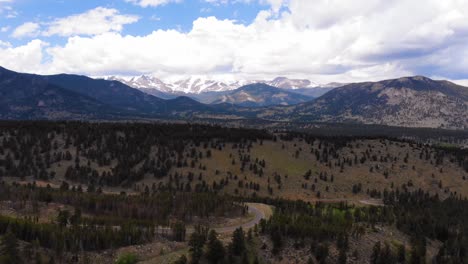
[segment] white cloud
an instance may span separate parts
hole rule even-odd
[[[261,4],[270,5],[272,10],[276,13],[277,13],[282,6],[286,4],[288,0],[204,0],[204,2],[209,3],[215,5],[222,5],[236,3],[246,3],[246,4],[254,2],[258,2]]]
[[[7,48],[11,47],[11,44],[9,42],[5,42],[0,40],[0,48]]]
[[[152,15],[150,18],[150,20],[155,21],[160,21],[161,19],[161,18],[155,15]]]
[[[0,0],[0,15],[10,19],[18,16],[18,12],[13,9],[9,4],[13,2],[12,0]]]
[[[465,86],[468,87],[468,79],[461,79],[459,80],[452,80],[453,82],[459,85]]]
[[[44,42],[39,40],[33,40],[28,43],[22,46],[12,47],[10,43],[0,42],[0,65],[9,69],[18,71],[27,72],[35,72],[37,73],[45,71],[42,64],[43,54],[43,48],[48,44]]]
[[[437,75],[452,79],[466,79],[468,64],[468,12],[468,0],[427,0],[423,4],[408,0],[358,0],[354,1],[338,0],[290,0],[275,2],[271,9],[260,11],[252,24],[244,25],[232,20],[221,20],[214,17],[197,18],[189,32],[182,32],[175,30],[158,30],[143,36],[121,35],[119,29],[106,26],[93,32],[82,30],[87,36],[77,36],[78,29],[59,31],[54,34],[71,35],[65,44],[42,48],[49,60],[37,67],[52,73],[62,72],[81,73],[92,75],[153,73],[163,78],[184,75],[238,76],[254,79],[271,78],[279,75],[311,79],[318,82],[375,80],[417,74]],[[286,6],[288,11],[277,12],[282,6]],[[105,23],[96,21],[85,25]],[[0,55],[0,66],[4,60]]]
[[[269,4],[274,12],[277,13],[280,9],[282,6],[286,4],[286,0],[259,0],[263,3]]]
[[[59,18],[49,22],[27,22],[17,27],[12,34],[12,37],[18,38],[27,37],[34,37],[39,35],[44,36],[50,36],[57,35],[66,37],[80,35],[97,35],[109,32],[118,32],[122,31],[124,25],[134,23],[138,21],[140,17],[133,15],[128,15],[120,14],[118,10],[100,7],[99,7],[80,14],[72,15],[67,17]]]
[[[118,10],[100,7],[98,7],[84,13],[58,19],[46,24],[48,24],[48,29],[42,33],[46,36],[57,35],[63,36],[84,35],[96,35],[108,32],[120,32],[124,25],[134,23],[139,20],[138,16],[130,15],[121,15]]]
[[[10,26],[4,26],[0,28],[0,32],[4,33],[9,31],[10,30]]]
[[[244,2],[246,3],[251,1],[249,0],[204,0],[204,2],[214,5],[224,5],[230,3]]]
[[[16,28],[15,29],[12,34],[12,37],[16,38],[31,37],[37,36],[39,33],[40,25],[37,23],[31,22],[27,22],[21,25]]]
[[[1,12],[3,8],[4,10],[6,6],[7,7],[8,6],[9,8],[9,5],[5,5],[10,3],[13,1],[11,0],[0,0],[0,12]]]
[[[138,5],[142,7],[156,7],[162,5],[164,5],[170,3],[177,3],[183,1],[181,0],[124,0],[127,2],[132,3],[136,5]]]
[[[200,9],[200,13],[208,13],[212,12],[212,9],[211,8],[207,8],[205,7]]]

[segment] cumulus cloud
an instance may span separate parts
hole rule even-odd
[[[134,23],[139,20],[139,16],[129,15],[121,15],[118,10],[108,8],[98,7],[84,13],[54,20],[54,21],[47,23],[48,29],[42,33],[46,36],[57,35],[62,36],[85,35],[96,35],[108,32],[120,32],[124,25]]]
[[[15,29],[12,34],[12,37],[18,38],[27,37],[33,37],[38,35],[40,26],[38,23],[31,22],[27,22],[21,25],[16,28]],[[3,32],[3,27],[2,30]]]
[[[274,77],[278,75],[311,79],[318,82],[375,80],[417,74],[423,74],[454,79],[467,79],[466,70],[468,66],[468,12],[468,0],[427,0],[423,4],[407,0],[386,1],[382,0],[358,0],[354,1],[338,0],[291,0],[285,1],[265,0],[272,4],[271,8],[259,12],[255,20],[247,25],[231,20],[221,20],[214,17],[202,17],[195,20],[189,33],[176,30],[157,30],[147,35],[135,36],[120,34],[118,29],[97,30],[87,36],[70,36],[65,44],[47,47],[42,50],[50,59],[41,66],[51,72],[81,73],[95,75],[152,73],[162,77],[199,74],[224,76],[231,75],[254,79]]]
[[[2,16],[9,19],[14,18],[18,16],[18,12],[12,8],[10,4],[14,1],[11,0],[0,0],[0,16]]]
[[[453,80],[453,82],[459,85],[465,86],[468,87],[468,79],[460,79],[458,80]]]
[[[247,3],[258,2],[261,4],[270,5],[272,10],[276,13],[280,10],[281,7],[287,3],[287,0],[205,0],[203,1],[214,5],[221,5],[237,3]]]
[[[142,7],[156,7],[162,5],[164,5],[170,3],[175,3],[183,1],[181,0],[124,0],[127,2],[132,3],[136,5],[138,5]]]
[[[64,37],[80,35],[96,35],[108,32],[120,32],[123,28],[124,25],[134,23],[138,21],[140,17],[133,15],[120,14],[118,10],[108,8],[98,7],[83,13],[57,19],[47,22],[27,22],[17,27],[12,34],[12,37],[18,38],[27,37],[32,37],[40,35],[48,37],[51,36],[56,35]]]
[[[44,42],[39,40],[33,40],[28,43],[20,46],[14,47],[9,43],[0,41],[0,65],[7,68],[18,71],[25,72],[43,72],[44,70],[42,63],[43,55],[43,48],[48,44]]]

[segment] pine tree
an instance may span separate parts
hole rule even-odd
[[[179,259],[174,262],[174,264],[187,264],[187,257],[184,255],[182,255]]]
[[[245,248],[245,236],[242,227],[240,227],[235,230],[233,234],[231,246],[231,250],[233,254],[234,255],[239,256],[244,252]]]
[[[190,247],[191,258],[191,262],[190,263],[194,264],[198,264],[203,254],[203,244],[204,246],[206,236],[198,232],[195,232],[191,234],[190,239],[188,243]]]
[[[339,252],[338,263],[341,264],[346,264],[347,262],[347,257],[346,250],[342,248],[342,250],[341,248]]]
[[[11,263],[22,263],[20,256],[19,258],[18,242],[15,235],[10,231],[8,231],[4,236],[1,241],[0,254],[0,263],[6,263],[4,264]]]
[[[320,244],[315,250],[315,255],[319,263],[326,263],[326,260],[329,255],[329,246],[326,244]]]
[[[258,257],[259,256],[255,256],[255,258],[253,264],[259,264],[260,263]]]
[[[372,251],[370,263],[372,264],[376,264],[380,263],[381,244],[380,242],[376,242],[376,244],[374,246]]]
[[[242,255],[241,262],[239,263],[244,264],[250,264],[248,257],[245,251]]]
[[[217,237],[217,233],[213,230],[211,230],[208,237],[207,246],[205,255],[206,257],[210,262],[210,263],[215,264],[222,262],[225,256],[225,249],[222,243]]]
[[[397,259],[399,263],[405,263],[406,259],[406,253],[405,246],[403,245],[399,245],[398,248],[398,257]]]

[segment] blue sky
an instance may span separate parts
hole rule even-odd
[[[424,5],[412,0],[355,0],[116,0],[94,1],[72,0],[0,0],[0,65],[18,71],[48,74],[64,72],[95,76],[152,74],[163,79],[174,79],[197,75],[218,79],[266,79],[281,76],[296,78],[306,78],[316,82],[378,80],[411,75],[422,75],[468,83],[468,4],[468,0],[427,0]]]
[[[145,35],[159,29],[175,29],[186,32],[191,29],[193,21],[202,16],[215,16],[220,19],[232,19],[245,24],[251,23],[261,9],[267,9],[268,7],[265,3],[255,2],[246,3],[240,2],[228,4],[214,4],[204,1],[186,1],[178,3],[170,3],[164,4],[151,8],[142,8],[141,6],[120,0],[114,1],[107,0],[101,1],[65,0],[20,0],[3,3],[2,5],[0,0],[0,6],[7,6],[12,8],[11,12],[5,11],[0,17],[0,25],[4,26],[8,26],[12,29],[30,21],[49,21],[54,19],[79,14],[98,7],[102,7],[119,10],[121,13],[137,15],[141,19],[136,23],[128,25],[122,30],[122,34],[139,35]],[[25,43],[30,39],[26,38],[11,38],[11,32],[0,32],[0,39],[7,40],[11,43],[16,45]],[[67,40],[53,37],[48,40],[54,43]]]

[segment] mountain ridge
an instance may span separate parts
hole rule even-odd
[[[0,68],[0,119],[94,119],[100,117],[113,118],[112,111],[115,114],[124,114],[103,103],[88,96],[71,91],[50,83],[40,76],[31,74],[23,74],[14,72],[1,67]]]
[[[464,129],[468,129],[468,88],[448,81],[436,81],[426,77],[414,76],[373,82],[355,83],[336,88],[313,101],[295,106],[288,109],[292,114],[276,112],[277,115],[295,120],[309,121],[344,122],[353,122],[371,124],[378,124],[398,126],[441,127]]]
[[[180,79],[178,80],[165,82],[158,78],[147,75],[140,75],[142,76],[127,77],[127,78],[115,76],[105,77],[104,80],[112,80],[119,81],[131,87],[139,89],[143,91],[146,89],[154,89],[164,93],[180,94],[200,94],[210,92],[224,92],[234,90],[246,85],[257,83],[262,83],[279,88],[292,90],[304,88],[308,89],[321,88],[335,88],[344,84],[338,83],[331,83],[323,85],[316,83],[306,79],[292,79],[285,77],[277,77],[272,80],[246,80],[222,81],[194,76],[189,78]]]
[[[259,96],[260,105],[227,100],[216,100],[211,104],[204,104],[186,96],[163,99],[153,96],[114,80],[97,80],[84,76],[63,74],[46,76],[18,73],[0,67],[0,118],[5,119],[125,119],[129,120],[154,119],[209,120],[209,122],[232,120],[263,120],[267,122],[300,122],[355,123],[410,127],[424,127],[468,130],[468,87],[461,86],[445,80],[434,80],[421,76],[405,77],[374,82],[351,83],[334,89],[311,101],[305,102],[293,102],[299,104],[278,106],[282,101],[268,102],[264,101],[276,99],[275,95],[288,96],[295,91],[282,89],[262,84],[254,84],[225,94],[244,92],[243,97]],[[221,95],[214,92],[215,97]]]
[[[256,83],[243,86],[224,95],[212,102],[212,104],[227,103],[248,107],[261,107],[277,105],[293,105],[313,100],[314,98],[297,93],[284,89],[279,88],[262,83]]]

